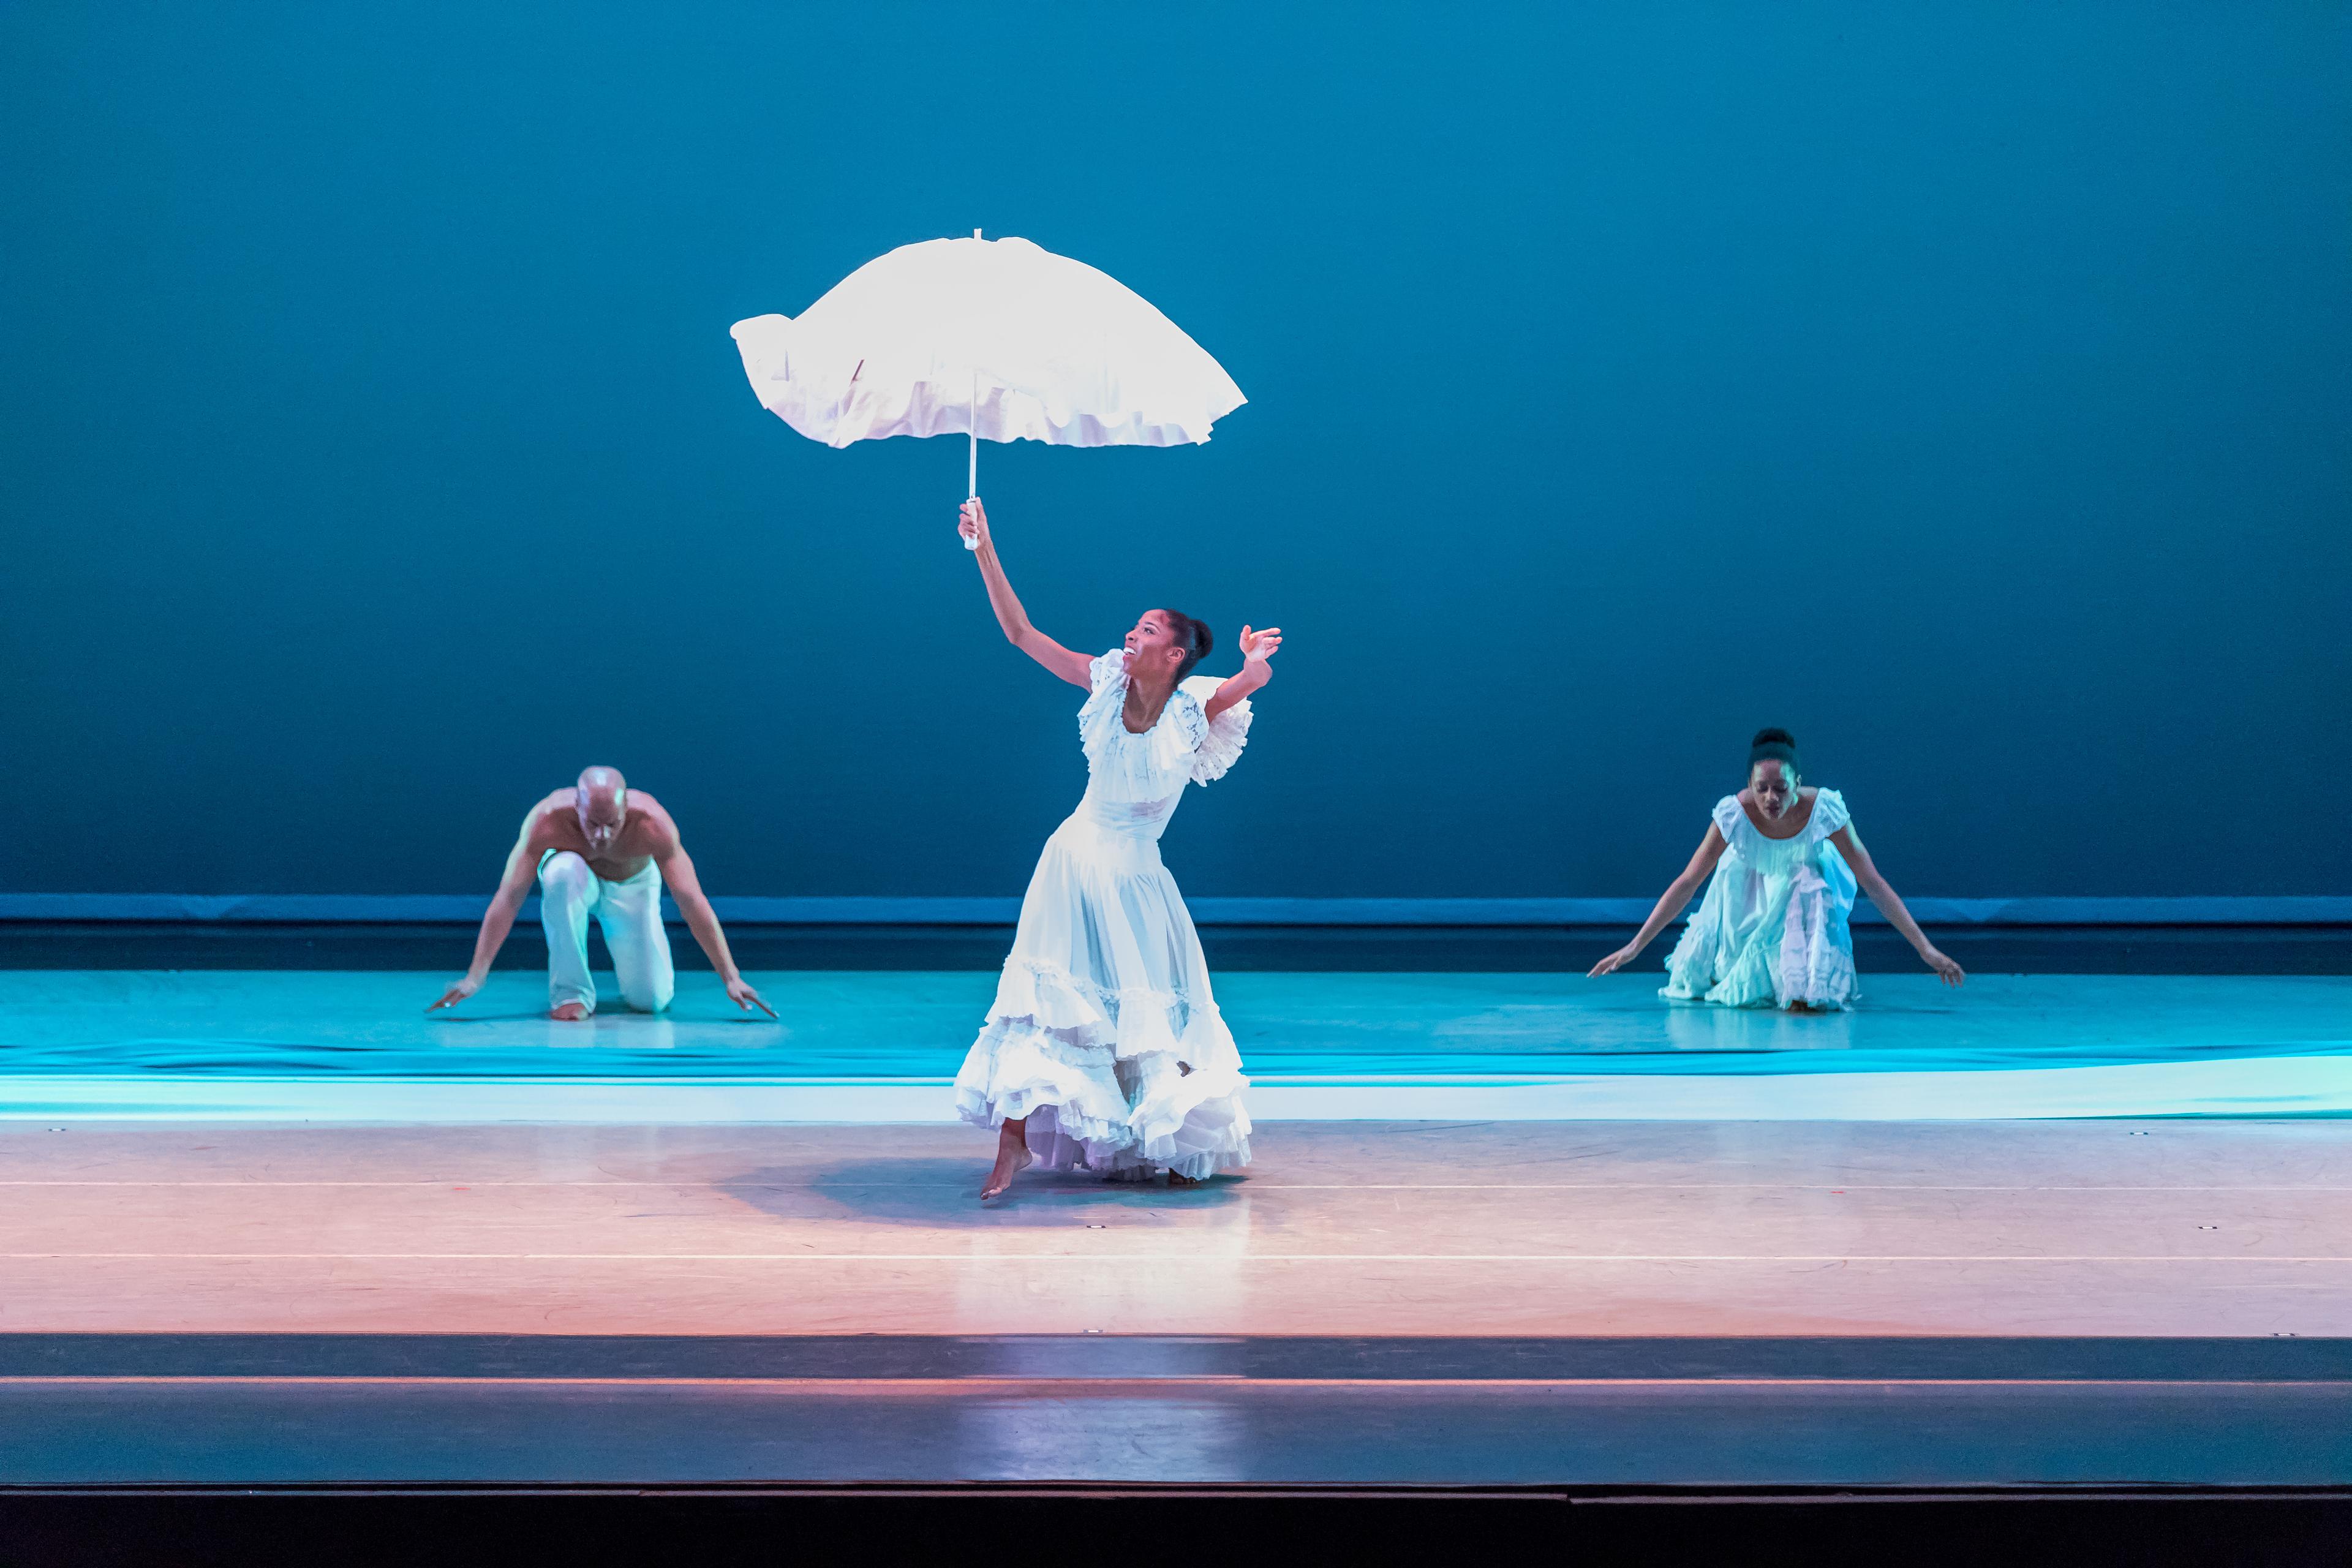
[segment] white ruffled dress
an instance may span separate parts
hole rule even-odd
[[[1209,721],[1204,709],[1221,682],[1206,676],[1181,680],[1150,731],[1129,732],[1122,715],[1129,683],[1122,649],[1093,660],[1090,694],[1078,716],[1090,781],[1076,811],[1049,837],[1028,888],[992,1009],[956,1079],[957,1110],[963,1120],[984,1127],[1024,1118],[1026,1145],[1045,1167],[1140,1180],[1162,1169],[1196,1179],[1248,1163],[1251,1124],[1241,1098],[1247,1086],[1235,1044],[1217,1008],[1195,927],[1157,844],[1187,784],[1220,779],[1243,752],[1253,714],[1245,699]]]
[[[1660,994],[1675,1000],[1700,1000],[1722,1005],[1842,1008],[1859,995],[1849,925],[1858,885],[1843,855],[1827,840],[1852,820],[1841,795],[1821,788],[1805,828],[1789,839],[1770,839],[1757,829],[1736,795],[1723,797],[1713,811],[1713,821],[1728,845],[1713,875],[1699,909],[1667,960],[1669,982]]]

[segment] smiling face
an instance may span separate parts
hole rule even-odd
[[[1768,819],[1777,819],[1786,815],[1800,799],[1800,777],[1791,765],[1776,758],[1768,758],[1753,763],[1748,787],[1750,795],[1760,814]]]
[[[1178,636],[1174,623],[1164,611],[1157,609],[1145,612],[1123,640],[1129,676],[1154,679],[1172,677],[1184,663],[1188,651]]]

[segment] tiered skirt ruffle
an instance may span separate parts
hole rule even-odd
[[[1022,1119],[1029,1149],[1045,1167],[1136,1180],[1163,1170],[1197,1179],[1247,1164],[1251,1125],[1242,1097],[1247,1087],[1236,1046],[1214,1002],[1195,930],[1154,848],[1120,841],[1076,818],[1050,841],[1024,901],[1020,934],[1003,971],[994,1004],[956,1079],[956,1106],[961,1119],[982,1127]]]

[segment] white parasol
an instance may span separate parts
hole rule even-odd
[[[976,229],[971,238],[930,240],[898,247],[858,268],[796,319],[769,314],[737,322],[730,331],[761,404],[804,436],[837,447],[860,439],[965,433],[971,440],[968,494],[977,497],[977,442],[1030,439],[1067,446],[1167,446],[1206,442],[1214,422],[1246,400],[1220,364],[1157,309],[1106,273],[1020,238],[985,241]]]

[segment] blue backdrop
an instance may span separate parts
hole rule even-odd
[[[1014,580],[1046,630],[1098,649],[1153,603],[1289,633],[1248,760],[1178,817],[1170,861],[1196,894],[1646,895],[1681,866],[1759,723],[1791,726],[1902,889],[1945,895],[2315,893],[2346,889],[2352,374],[2352,11],[2338,4],[1670,4],[1281,6],[619,5],[11,5],[0,16],[0,522],[5,522],[6,888],[24,891],[486,891],[524,805],[592,760],[616,763],[677,812],[714,892],[1010,894],[1083,784],[1069,690],[1003,645],[952,530],[961,441],[820,448],[757,407],[726,331],[741,316],[801,309],[884,248],[983,226],[1097,264],[1158,303],[1223,362],[1253,400],[1195,450],[985,450],[982,479]]]

